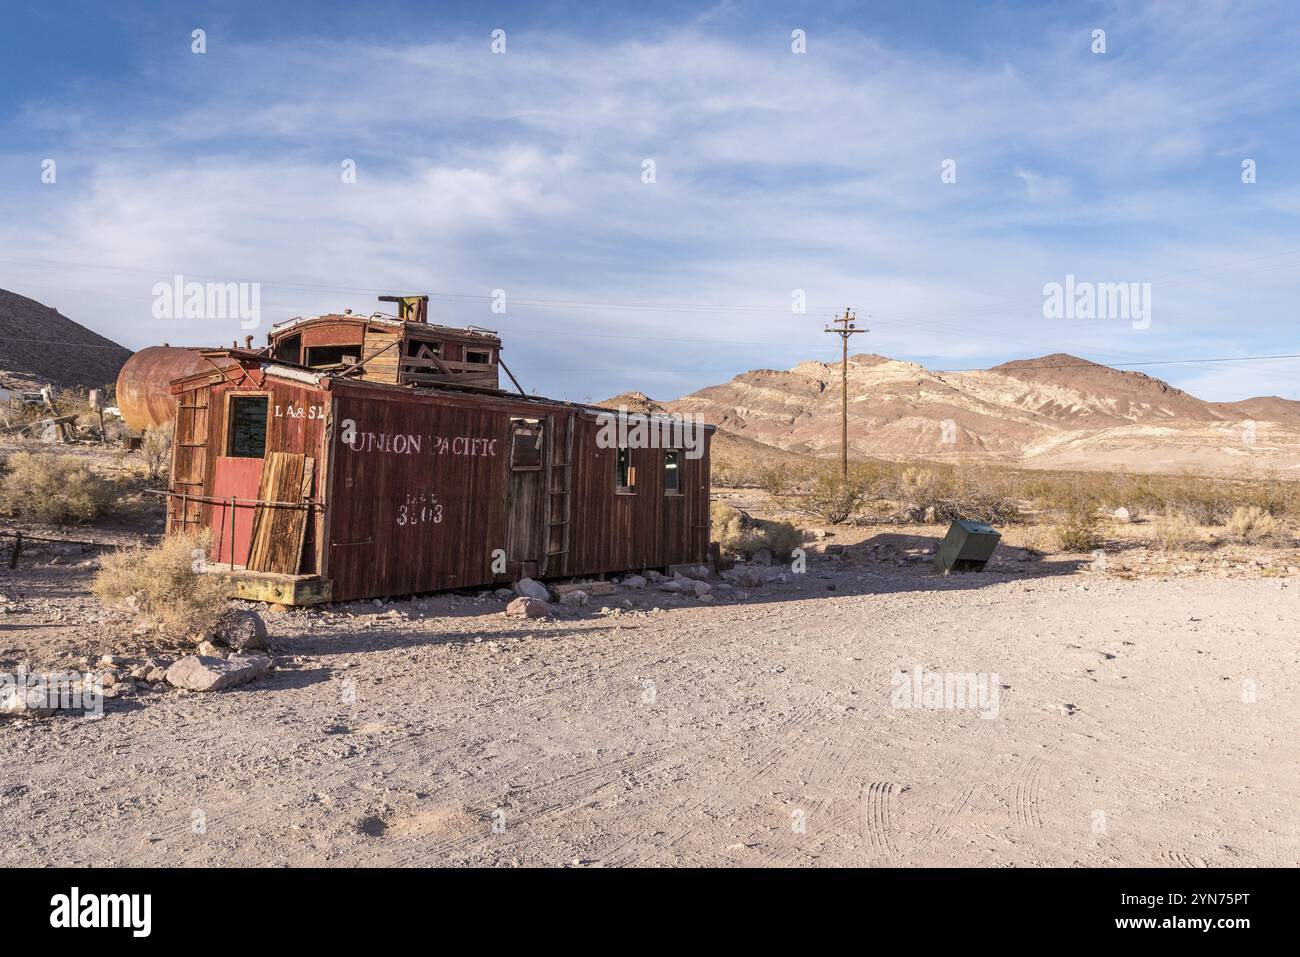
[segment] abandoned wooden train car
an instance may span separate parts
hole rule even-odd
[[[417,318],[378,319],[343,315],[297,321],[272,333],[268,348],[205,351],[210,368],[171,382],[177,413],[168,519],[169,532],[210,530],[210,567],[231,576],[241,597],[292,604],[359,599],[508,583],[525,576],[539,578],[590,576],[708,561],[711,426],[677,446],[613,440],[610,411],[505,392],[493,387],[501,342],[487,332],[446,329]],[[371,364],[383,351],[397,361]]]

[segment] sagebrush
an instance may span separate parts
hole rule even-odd
[[[1278,539],[1282,533],[1281,523],[1272,515],[1260,506],[1237,506],[1227,524],[1227,531],[1232,538],[1245,542],[1258,542]]]
[[[46,453],[16,452],[7,459],[5,473],[0,481],[0,511],[17,518],[36,522],[64,524],[87,522],[103,513],[116,495],[116,484],[93,472],[87,462],[74,456]]]
[[[725,554],[747,558],[765,549],[771,551],[778,559],[788,559],[792,551],[805,541],[807,533],[788,522],[755,520],[747,513],[720,501],[715,501],[711,503],[711,539],[719,544],[721,551]]]
[[[147,477],[151,479],[156,479],[166,476],[170,470],[174,432],[174,423],[170,421],[145,431],[141,445],[141,450],[144,457]]]
[[[137,546],[124,548],[101,558],[101,567],[92,584],[92,591],[105,605],[127,609],[143,622],[174,638],[203,637],[215,630],[226,608],[230,584],[225,576],[201,571],[211,540],[210,532],[172,535],[153,547]]]

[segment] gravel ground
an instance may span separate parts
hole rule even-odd
[[[1156,576],[1128,580],[1063,564],[1009,563],[988,574],[935,577],[920,563],[864,558],[851,562],[813,561],[806,573],[707,603],[654,591],[622,591],[551,621],[507,618],[498,599],[455,596],[268,616],[278,670],[247,686],[210,694],[147,691],[108,702],[101,721],[68,717],[0,722],[5,771],[0,780],[0,865],[330,865],[1294,865],[1300,862],[1300,764],[1295,578]],[[4,664],[113,651],[108,623],[86,624],[91,561],[8,572],[0,584],[14,610],[1,618]],[[996,715],[985,719],[977,708],[898,708],[892,675],[925,672],[996,675]],[[72,624],[38,628],[59,613]]]

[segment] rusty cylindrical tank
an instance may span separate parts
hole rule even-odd
[[[169,391],[171,381],[211,367],[199,354],[200,349],[165,346],[153,346],[134,353],[120,370],[116,385],[116,400],[125,424],[134,431],[142,431],[160,426],[175,419],[175,399]]]

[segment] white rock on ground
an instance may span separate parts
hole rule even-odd
[[[43,695],[29,694],[29,689],[7,684],[0,691],[0,715],[19,717],[48,717],[54,713],[55,708],[40,706],[45,704],[47,699]]]
[[[252,656],[234,655],[226,659],[195,655],[180,659],[169,668],[166,673],[167,682],[176,687],[194,691],[215,691],[243,684],[270,672],[270,659],[265,656]]]
[[[560,599],[560,603],[567,606],[585,606],[589,600],[588,594],[584,591],[575,589],[567,592],[562,595]]]
[[[545,602],[550,598],[550,593],[546,586],[530,578],[524,577],[514,584],[514,591],[522,597],[530,598]]]

